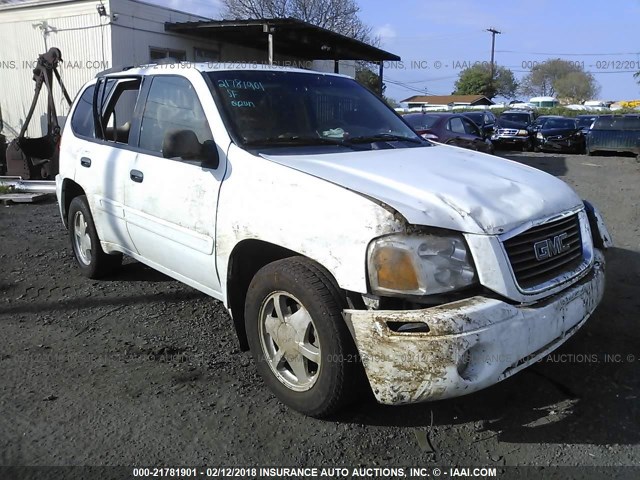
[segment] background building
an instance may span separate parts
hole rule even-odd
[[[218,21],[136,0],[0,0],[0,105],[4,120],[4,133],[8,138],[17,137],[33,97],[34,87],[31,72],[39,55],[54,47],[60,48],[64,60],[60,70],[63,81],[70,95],[74,96],[81,86],[101,71],[116,66],[137,65],[156,62],[167,57],[188,61],[268,62],[271,54],[274,63],[355,75],[355,60],[379,61],[400,60],[397,56],[363,43],[293,19],[262,19],[239,21]],[[46,130],[45,119],[46,95],[42,95],[27,133],[29,137],[40,137]],[[54,89],[57,111],[63,124],[68,108],[57,85]]]

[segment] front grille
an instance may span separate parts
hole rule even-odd
[[[553,279],[566,272],[574,270],[581,264],[583,255],[580,223],[577,213],[567,218],[534,227],[504,242],[504,246],[517,281],[521,288],[529,289]],[[553,241],[562,234],[566,234],[561,243],[563,251],[558,251]],[[544,241],[549,241],[548,248],[544,248]],[[545,256],[547,252],[551,252],[550,256]],[[538,249],[534,248],[537,243]],[[536,249],[539,254],[537,258]]]
[[[509,129],[503,128],[498,130],[498,134],[503,135],[511,135],[509,136],[517,135],[518,131],[517,129]]]

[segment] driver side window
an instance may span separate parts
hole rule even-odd
[[[448,126],[449,124],[448,129],[453,132],[455,133],[464,134],[465,132],[465,128],[462,119],[458,117],[457,117],[450,120]]]
[[[465,119],[461,119],[463,122],[465,131],[468,135],[481,136],[478,128],[472,121]]]
[[[181,139],[196,146],[213,139],[203,108],[191,83],[185,77],[171,76],[157,76],[153,78],[142,117],[139,144],[140,148],[166,158],[173,158],[173,148],[169,148],[168,143],[175,143]],[[194,157],[199,152],[193,151]],[[190,158],[181,158],[186,160]]]

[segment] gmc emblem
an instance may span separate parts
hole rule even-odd
[[[570,249],[570,246],[564,243],[564,240],[569,236],[566,232],[548,239],[534,243],[534,250],[537,261],[541,261],[553,257]]]

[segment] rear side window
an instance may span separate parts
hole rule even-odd
[[[620,122],[621,124],[621,129],[624,130],[631,130],[636,131],[640,130],[640,117],[623,117],[622,121]]]
[[[134,113],[141,83],[140,78],[133,78],[129,79],[120,79],[116,80],[113,90],[113,94],[107,94],[108,101],[102,118],[105,135],[104,140],[125,144],[128,144],[132,126]],[[111,91],[109,83],[107,85],[107,92]]]
[[[79,99],[71,120],[72,131],[77,135],[86,137],[95,138],[95,131],[92,104],[95,87],[92,85],[85,90]]]

